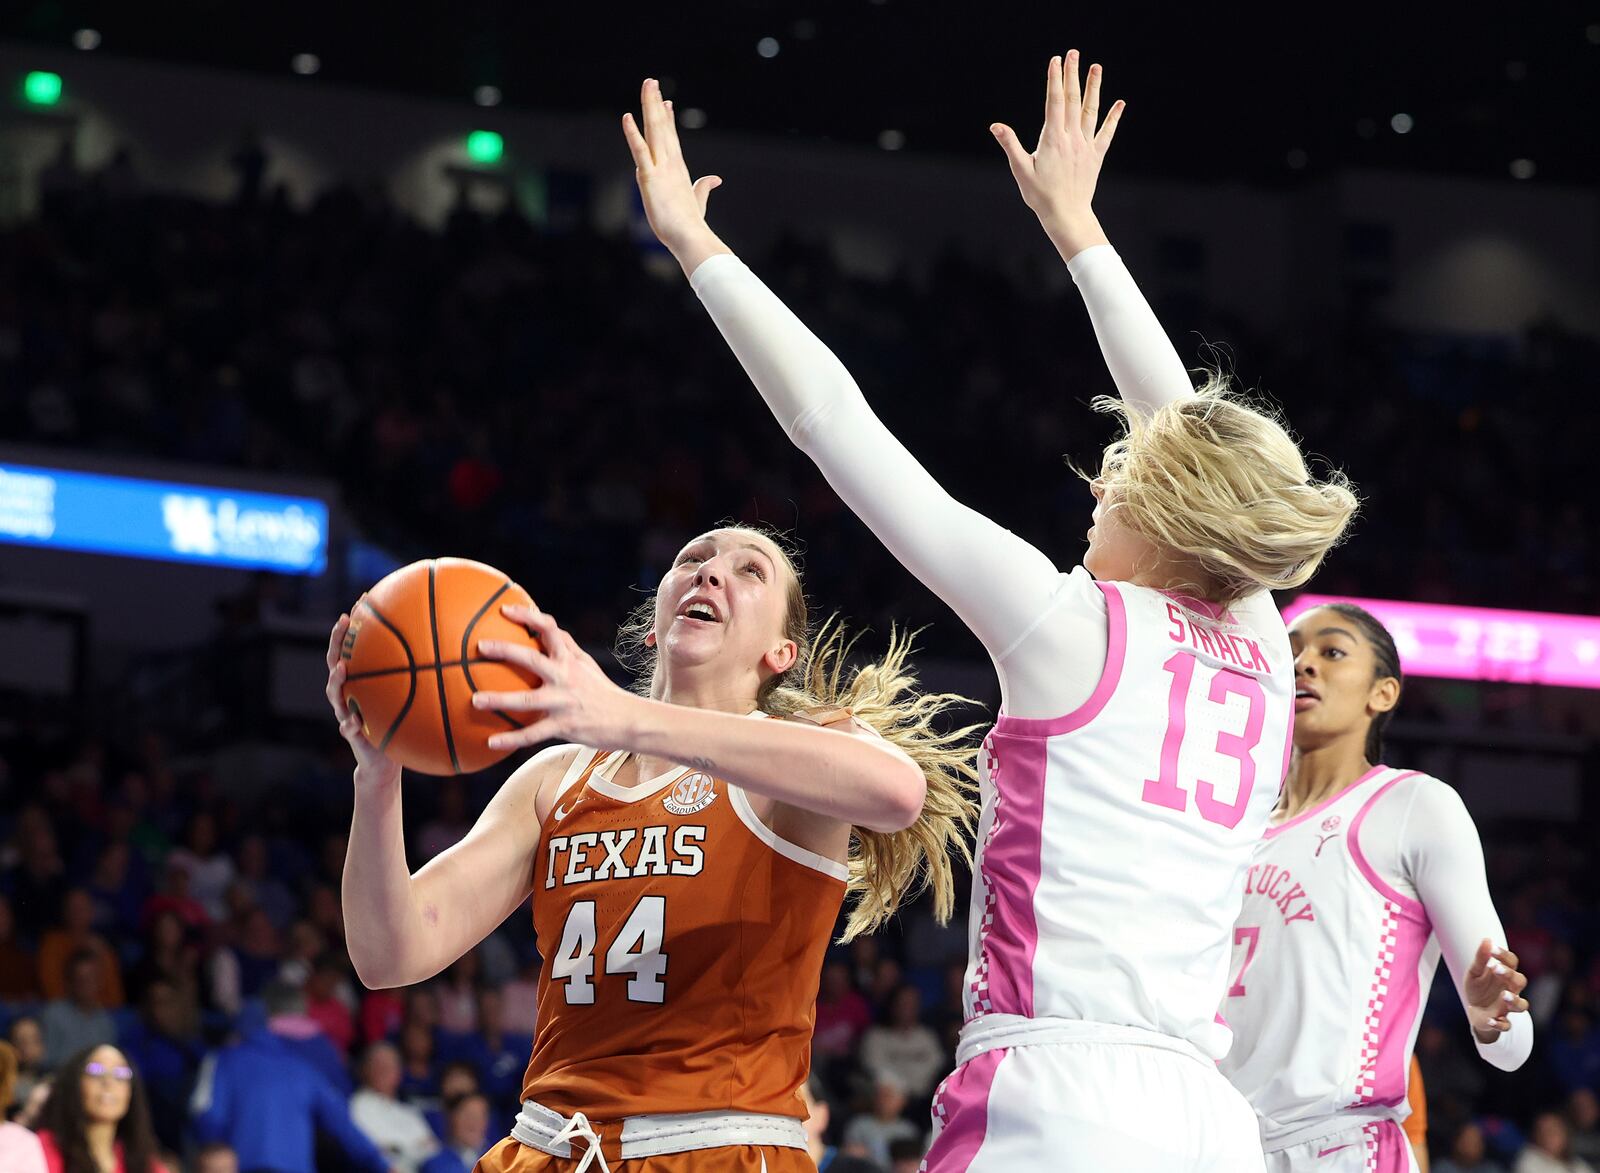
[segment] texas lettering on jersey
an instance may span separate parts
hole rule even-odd
[[[705,856],[702,848],[708,831],[704,825],[688,824],[675,826],[653,825],[551,836],[546,843],[547,866],[544,889],[616,879],[623,880],[649,876],[697,876],[704,870]]]

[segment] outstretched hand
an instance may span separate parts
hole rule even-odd
[[[656,236],[681,263],[687,275],[707,256],[728,251],[709,229],[705,219],[710,193],[723,182],[719,176],[711,175],[692,181],[681,151],[672,103],[663,99],[658,81],[646,78],[641,88],[642,129],[631,113],[623,115],[622,127],[635,163],[637,180],[647,218]]]
[[[1521,995],[1527,984],[1527,978],[1518,970],[1519,958],[1508,949],[1496,949],[1487,937],[1481,942],[1463,982],[1463,992],[1474,1034],[1481,1043],[1489,1044],[1511,1028],[1510,1014],[1527,1012],[1530,1004]]]
[[[1101,65],[1090,65],[1086,90],[1080,91],[1079,52],[1073,49],[1064,57],[1052,57],[1049,64],[1044,119],[1036,148],[1030,153],[1022,145],[1012,128],[999,122],[989,128],[1005,152],[1019,190],[1066,259],[1092,244],[1105,242],[1092,213],[1092,202],[1103,161],[1113,140],[1126,103],[1118,99],[1100,121]]]

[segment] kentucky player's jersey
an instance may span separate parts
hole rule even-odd
[[[1277,1147],[1334,1116],[1351,1113],[1402,1120],[1409,1114],[1406,1079],[1423,1003],[1440,956],[1423,905],[1392,887],[1369,866],[1360,846],[1361,826],[1374,801],[1392,785],[1415,774],[1378,766],[1340,794],[1266,833],[1245,876],[1225,1015],[1237,1037],[1221,1069],[1258,1111],[1267,1148]]]
[[[787,843],[760,822],[742,789],[684,766],[631,788],[611,782],[626,754],[583,750],[569,770],[540,836],[533,883],[533,917],[543,966],[539,982],[537,1032],[522,1094],[550,1109],[607,1121],[638,1114],[732,1111],[806,1117],[797,1089],[808,1073],[815,1002],[823,956],[845,893],[846,866]]]
[[[1053,1016],[1140,1027],[1188,1040],[1213,1059],[1227,1050],[1228,1032],[1217,1020],[1244,871],[1278,799],[1287,761],[1293,698],[1292,661],[1284,628],[1269,601],[1252,600],[1253,628],[1208,605],[1125,583],[1099,583],[1108,610],[1108,654],[1098,689],[1079,710],[1049,721],[1001,716],[985,743],[966,1003],[968,1020],[987,1014]]]

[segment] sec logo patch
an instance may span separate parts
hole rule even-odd
[[[665,809],[671,813],[679,815],[691,814],[703,810],[717,798],[713,780],[709,775],[696,771],[683,777],[675,783],[663,802]]]

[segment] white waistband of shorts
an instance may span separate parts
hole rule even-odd
[[[1326,1116],[1296,1124],[1269,1137],[1263,1135],[1263,1151],[1270,1153],[1352,1132],[1358,1132],[1371,1125],[1390,1121],[1400,1126],[1402,1118],[1394,1107],[1376,1105],[1362,1108],[1352,1108],[1331,1116]]]
[[[1144,1046],[1176,1052],[1213,1067],[1213,1063],[1193,1044],[1186,1040],[1140,1027],[1057,1017],[1028,1017],[1006,1014],[986,1014],[970,1020],[962,1028],[957,1054],[958,1066],[979,1055],[995,1049],[1071,1043],[1093,1043]]]
[[[807,1140],[803,1124],[793,1117],[736,1112],[705,1112],[630,1116],[621,1120],[620,1159],[629,1160],[713,1148],[752,1145],[807,1149]],[[569,1158],[573,1155],[569,1141],[554,1141],[569,1119],[533,1101],[524,1101],[511,1131],[512,1137],[527,1146],[557,1157]]]

